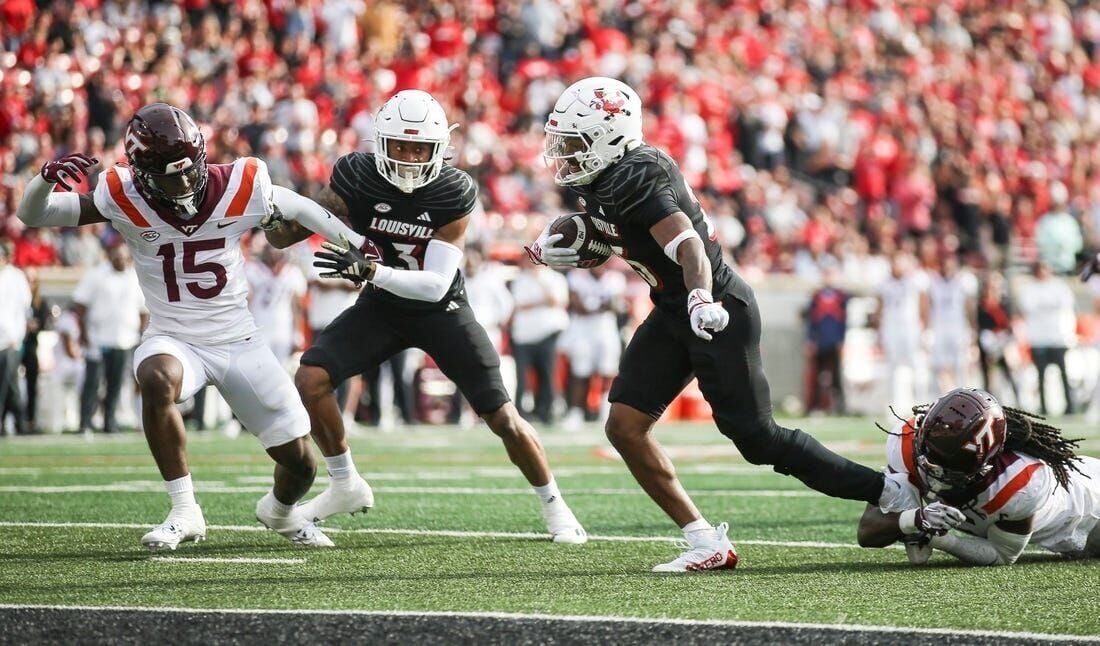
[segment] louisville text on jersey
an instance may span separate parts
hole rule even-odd
[[[404,222],[396,220],[376,217],[372,217],[369,224],[370,230],[393,235],[424,239],[431,238],[435,230],[434,228],[414,223]]]

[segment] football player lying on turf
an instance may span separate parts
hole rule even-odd
[[[690,547],[677,558],[653,569],[665,573],[733,568],[738,560],[724,524],[710,526],[676,478],[673,464],[650,433],[659,416],[694,376],[713,411],[715,423],[750,463],[774,465],[774,469],[828,495],[879,504],[889,503],[902,489],[879,473],[839,456],[802,431],[781,427],[773,420],[770,393],[760,354],[761,319],[753,291],[725,262],[711,224],[671,157],[642,141],[642,104],[634,90],[617,80],[597,77],[580,80],[562,93],[546,123],[544,157],[556,170],[555,182],[580,194],[587,216],[612,247],[649,284],[655,308],[638,329],[622,355],[619,372],[609,392],[611,407],[605,433],[643,489],[682,530]],[[533,260],[562,268],[584,262],[563,237],[547,228],[529,250]]]
[[[905,479],[903,504],[885,510],[869,505],[859,522],[858,539],[862,547],[881,547],[904,540],[911,562],[924,563],[933,548],[953,554],[965,563],[976,565],[1006,565],[1014,563],[1028,544],[1035,544],[1053,552],[1074,557],[1099,557],[1100,549],[1100,460],[1074,455],[1078,440],[1066,440],[1058,429],[1025,412],[1001,406],[993,396],[983,390],[958,388],[944,395],[933,404],[914,408],[915,416],[898,424],[887,440],[888,470]]]
[[[313,434],[325,458],[331,478],[329,488],[301,506],[306,516],[319,521],[335,514],[361,511],[373,505],[373,492],[354,467],[334,389],[341,381],[375,367],[400,350],[416,346],[432,357],[504,444],[511,461],[519,468],[541,501],[543,518],[554,543],[586,543],[587,535],[564,500],[556,484],[535,430],[519,416],[502,383],[499,357],[468,303],[460,267],[469,217],[477,205],[477,186],[466,172],[443,163],[452,131],[442,107],[431,95],[416,89],[398,92],[381,107],[376,117],[377,153],[349,153],[335,162],[330,185],[318,193],[317,201],[351,223],[357,233],[369,235],[368,245],[357,242],[319,252],[317,265],[328,271],[321,276],[346,278],[368,284],[358,301],[326,327],[302,357],[295,381],[310,415]],[[292,224],[268,238],[276,245],[290,244],[309,235]]]
[[[257,437],[276,464],[273,489],[256,504],[256,517],[265,525],[303,546],[332,546],[331,541],[293,507],[313,483],[316,466],[308,441],[309,419],[289,377],[259,334],[246,302],[248,291],[239,239],[255,226],[270,227],[278,219],[294,219],[332,241],[354,233],[314,202],[282,187],[272,185],[264,161],[245,157],[228,164],[207,164],[204,138],[192,118],[180,109],[160,102],[140,107],[127,126],[125,144],[128,165],[115,165],[102,172],[94,194],[75,195],[69,183],[87,174],[99,161],[76,153],[46,163],[24,192],[17,213],[28,226],[73,226],[110,222],[131,249],[151,321],[134,356],[135,376],[141,390],[144,432],[173,504],[166,520],[141,538],[148,549],[176,549],[180,542],[203,540],[207,525],[196,501],[185,449],[184,425],[176,404],[213,382],[244,426]]]

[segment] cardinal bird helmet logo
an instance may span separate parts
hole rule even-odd
[[[628,114],[630,113],[624,109],[629,99],[618,89],[607,91],[602,89],[598,89],[593,92],[595,98],[590,103],[590,108],[601,110],[609,115],[613,115],[621,113]]]

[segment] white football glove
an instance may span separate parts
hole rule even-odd
[[[942,535],[966,521],[965,515],[956,508],[938,501],[934,501],[922,508],[911,509],[901,512],[899,519],[899,529],[905,534],[920,532],[930,535]]]
[[[579,260],[579,254],[572,249],[553,246],[564,237],[561,233],[550,234],[548,224],[533,244],[524,248],[533,263],[555,267],[576,267]]]
[[[715,303],[711,294],[704,289],[698,288],[690,292],[687,301],[687,305],[692,330],[695,335],[704,340],[709,341],[714,337],[707,331],[719,332],[727,327],[729,320],[729,314],[720,303]]]

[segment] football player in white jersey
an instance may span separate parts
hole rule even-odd
[[[914,417],[899,424],[887,441],[888,477],[902,484],[905,494],[889,510],[869,505],[859,523],[858,540],[863,547],[881,547],[904,540],[911,562],[926,562],[932,547],[952,554],[965,563],[975,565],[1008,565],[1014,563],[1029,543],[1070,557],[1100,557],[1100,460],[1075,455],[1077,441],[1064,438],[1059,430],[1027,412],[1001,406],[991,394],[981,390],[958,388],[947,393],[930,406],[914,407]]]
[[[72,194],[69,182],[87,174],[99,161],[76,152],[46,163],[25,191],[16,214],[28,226],[72,226],[109,222],[123,237],[131,249],[151,319],[134,357],[135,375],[142,392],[144,432],[173,504],[166,520],[143,536],[142,543],[151,550],[174,549],[182,542],[203,540],[207,525],[196,501],[186,455],[184,425],[175,403],[187,399],[211,382],[219,389],[243,425],[258,438],[276,463],[273,489],[258,502],[255,514],[262,523],[302,546],[332,546],[331,541],[294,507],[313,482],[316,466],[308,441],[309,419],[290,378],[259,336],[246,302],[248,290],[239,238],[254,227],[269,228],[281,219],[294,220],[332,240],[363,240],[315,203],[285,188],[272,186],[264,162],[246,157],[229,164],[207,164],[204,139],[193,119],[182,110],[161,102],[140,108],[127,125],[125,146],[128,163],[103,170],[93,196]]]

